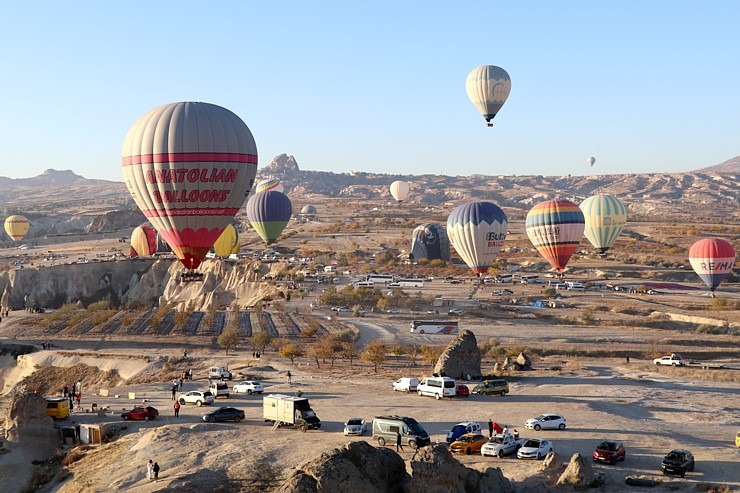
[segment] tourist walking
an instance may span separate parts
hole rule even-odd
[[[399,447],[400,449],[400,451],[404,451],[402,443],[402,438],[400,433],[397,433],[396,444],[396,451],[399,452]]]
[[[152,481],[154,472],[153,469],[153,461],[150,459],[147,464],[146,467],[147,478]]]
[[[160,470],[160,467],[157,462],[155,462],[152,468],[154,475],[154,479],[157,480],[158,478],[158,474]]]

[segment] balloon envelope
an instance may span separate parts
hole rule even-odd
[[[6,233],[10,236],[13,241],[18,241],[22,240],[28,231],[30,226],[29,220],[25,217],[20,215],[11,215],[4,221],[4,226]]]
[[[157,232],[148,224],[144,224],[134,229],[131,234],[131,256],[150,256],[155,254],[157,250]]]
[[[457,207],[449,215],[447,221],[447,232],[450,242],[460,256],[475,273],[480,275],[486,272],[500,250],[507,234],[507,218],[505,213],[495,204],[488,202],[470,202]]]
[[[217,256],[222,257],[227,257],[232,254],[238,254],[241,246],[238,232],[233,224],[228,224],[218,239],[210,250]]]
[[[585,228],[584,232],[586,237],[593,246],[599,250],[602,255],[609,249],[621,232],[627,220],[627,215],[626,208],[620,200],[614,197],[607,195],[596,195],[586,199],[579,205],[584,215],[585,221]]]
[[[727,274],[732,271],[736,255],[735,251],[731,244],[724,239],[716,238],[708,238],[697,241],[690,247],[689,256],[689,260],[694,270],[709,288],[711,292],[716,289]]]
[[[426,223],[415,228],[412,234],[411,257],[415,260],[427,259],[430,260],[441,259],[446,261],[450,261],[450,244],[448,236],[445,230],[441,225],[434,223]]]
[[[257,183],[255,187],[255,193],[259,193],[264,191],[273,190],[280,192],[284,192],[284,188],[281,182],[276,178],[271,178],[269,179],[263,180]]]
[[[122,165],[125,182],[137,205],[155,228],[164,238],[187,269],[195,269],[243,204],[252,188],[257,168],[257,151],[253,136],[245,123],[231,111],[213,104],[197,102],[177,102],[154,108],[136,121],[127,134],[122,151]]]
[[[591,156],[586,159],[586,160],[589,165],[592,166],[595,164],[596,158],[592,156]]]
[[[260,237],[268,244],[274,243],[280,235],[289,221],[292,214],[292,205],[289,198],[283,193],[272,190],[259,193],[251,197],[247,203],[246,212],[249,220],[251,224]]]
[[[550,263],[552,267],[562,272],[576,249],[584,232],[585,224],[584,214],[576,204],[567,200],[553,199],[535,205],[528,213],[525,223],[526,232],[531,242],[543,257]]]
[[[498,113],[510,94],[511,88],[511,80],[508,73],[503,69],[499,67],[491,65],[485,65],[476,68],[471,71],[467,77],[466,82],[466,91],[469,98],[474,105],[483,116],[489,126],[493,126],[490,122]]]
[[[317,210],[315,206],[311,205],[305,205],[301,210],[301,214],[306,215],[315,215],[317,214]]]
[[[396,201],[400,203],[408,197],[409,193],[409,184],[404,181],[398,180],[393,182],[390,186],[390,192],[393,197]]]

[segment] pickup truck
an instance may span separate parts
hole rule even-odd
[[[684,366],[685,362],[680,355],[674,353],[669,356],[664,356],[660,358],[653,359],[654,364],[660,366]]]
[[[495,434],[481,449],[482,456],[495,456],[501,458],[506,455],[516,453],[522,446],[525,441],[524,439],[519,439],[509,433],[503,434]]]

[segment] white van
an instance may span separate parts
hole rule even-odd
[[[456,389],[455,380],[449,377],[428,377],[423,379],[417,387],[417,392],[419,396],[430,395],[428,396],[433,396],[437,399],[440,399],[444,397],[454,397],[456,394]]]
[[[393,383],[393,387],[394,391],[413,392],[417,391],[419,383],[419,379],[412,377],[402,377]]]

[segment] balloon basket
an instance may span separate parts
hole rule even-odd
[[[204,278],[204,274],[202,273],[190,271],[186,271],[181,273],[180,278],[180,283],[198,282],[202,282]]]

